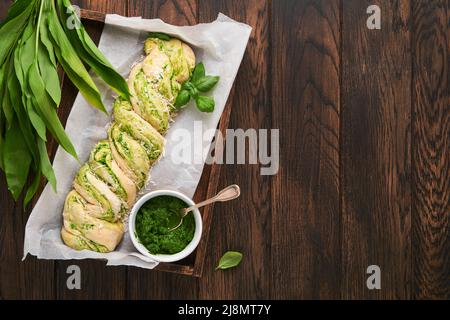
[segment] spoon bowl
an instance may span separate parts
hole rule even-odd
[[[183,221],[187,214],[193,210],[198,210],[199,208],[215,202],[224,202],[235,199],[240,196],[240,187],[235,184],[229,186],[225,188],[219,192],[213,197],[203,201],[197,204],[195,204],[187,208],[183,208],[180,212],[180,219],[178,223],[173,227],[169,228],[169,233],[177,229],[182,225]]]

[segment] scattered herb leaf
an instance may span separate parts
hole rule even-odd
[[[234,251],[228,251],[222,256],[216,269],[222,269],[222,270],[231,268],[235,267],[239,265],[241,261],[243,256],[242,253]]]

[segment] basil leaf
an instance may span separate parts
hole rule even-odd
[[[172,38],[168,35],[164,33],[158,32],[150,32],[149,35],[149,37],[153,38],[157,38],[161,40],[168,41]]]
[[[207,92],[209,91],[216,85],[220,78],[219,76],[205,76],[193,83],[196,88],[201,92]]]
[[[186,90],[181,90],[177,96],[174,105],[176,108],[179,108],[185,105],[189,102],[190,98],[190,95],[188,91]]]
[[[234,251],[228,251],[222,256],[216,269],[228,269],[234,267],[235,267],[240,264],[241,261],[243,256],[242,253]]]
[[[205,68],[202,62],[199,62],[195,67],[192,74],[190,81],[194,83],[200,79],[205,76]]]
[[[24,138],[16,121],[6,133],[3,148],[3,153],[4,169],[8,187],[15,200],[17,200],[26,182],[31,162],[31,157]]]
[[[214,99],[210,97],[206,96],[199,96],[195,99],[197,107],[200,111],[209,113],[214,111],[215,103]]]
[[[184,83],[182,87],[182,90],[185,90],[189,92],[190,96],[194,99],[196,99],[198,96],[198,91],[196,87],[189,81],[188,81]]]
[[[204,65],[200,61],[196,66],[193,71],[191,78],[183,84],[181,89],[188,92],[191,97],[196,101],[197,107],[200,111],[205,112],[213,112],[215,107],[215,103],[213,98],[206,96],[199,96],[199,92],[206,92],[212,89],[216,85],[220,78],[221,77],[215,76],[205,76],[205,69]],[[179,98],[179,103],[184,102],[186,93],[185,95]],[[175,103],[176,108],[178,103]]]

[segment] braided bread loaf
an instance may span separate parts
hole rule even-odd
[[[94,147],[86,164],[81,167],[74,180],[73,188],[66,197],[63,215],[63,226],[61,230],[61,237],[66,245],[77,250],[87,249],[99,252],[112,252],[122,239],[124,228],[122,220],[135,201],[137,192],[145,185],[152,165],[162,155],[165,141],[163,135],[168,130],[170,117],[174,113],[173,104],[183,83],[188,80],[195,66],[195,55],[189,46],[177,39],[167,41],[156,38],[148,38],[145,43],[146,58],[132,68],[128,81],[131,97],[130,102],[118,97],[114,103],[113,110],[114,119],[108,131],[108,140],[101,141]]]

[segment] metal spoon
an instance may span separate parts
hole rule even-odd
[[[179,223],[174,227],[169,229],[169,232],[174,231],[182,225],[184,219],[189,212],[193,210],[215,202],[223,202],[235,199],[235,198],[239,197],[240,193],[240,187],[237,185],[230,185],[222,190],[213,197],[192,206],[187,208],[183,208],[180,213],[181,219]]]

